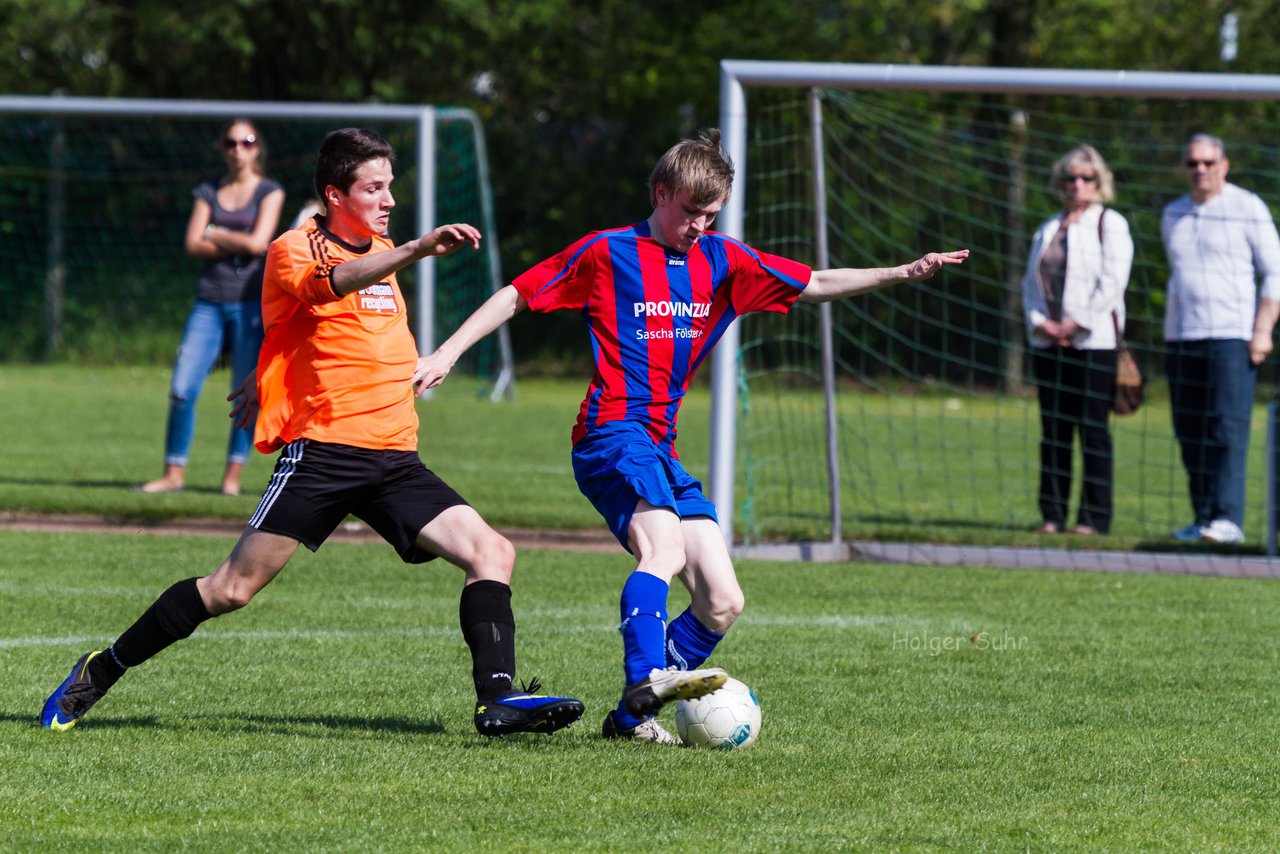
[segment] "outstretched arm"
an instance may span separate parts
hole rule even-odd
[[[930,253],[911,263],[891,268],[843,268],[814,271],[809,284],[800,294],[799,300],[811,303],[826,302],[873,291],[886,286],[906,281],[920,281],[930,278],[944,266],[961,264],[969,255],[968,249],[941,253]]]
[[[334,268],[331,281],[334,289],[337,293],[344,295],[380,282],[389,275],[424,257],[438,257],[450,255],[464,247],[478,248],[481,237],[480,232],[473,226],[463,223],[440,226],[428,233],[384,252],[377,252],[339,264]]]
[[[472,346],[527,307],[527,303],[513,285],[507,285],[492,296],[478,309],[433,353],[418,360],[413,379],[415,396],[420,396],[427,389],[433,388],[442,382],[458,359]]]

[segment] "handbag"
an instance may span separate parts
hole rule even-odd
[[[1117,367],[1114,399],[1112,408],[1117,416],[1127,416],[1136,413],[1145,401],[1145,380],[1136,361],[1124,340],[1116,312],[1112,311],[1113,324],[1116,332],[1117,356]]]
[[[1128,416],[1137,412],[1145,401],[1145,380],[1136,361],[1126,343],[1119,323],[1117,310],[1111,312],[1115,332],[1117,364],[1115,390],[1112,408],[1117,416]],[[1098,235],[1100,250],[1103,244],[1103,221],[1107,212],[1105,206],[1098,222]]]

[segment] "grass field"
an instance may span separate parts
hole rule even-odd
[[[617,591],[631,564],[625,555],[521,551],[515,584],[521,676],[585,699],[585,721],[555,736],[483,741],[471,728],[468,658],[457,627],[458,572],[446,565],[406,568],[385,545],[330,543],[316,556],[301,550],[287,571],[244,611],[219,619],[130,675],[71,733],[54,735],[34,725],[40,704],[81,652],[111,640],[172,581],[214,569],[231,545],[225,538],[0,532],[0,852],[77,847],[95,851],[438,850],[508,851],[681,849],[714,851],[913,850],[1273,850],[1280,835],[1280,752],[1272,687],[1280,653],[1274,639],[1280,589],[1273,581],[740,561],[749,608],[713,660],[755,688],[765,709],[761,742],[741,755],[604,743],[597,730],[618,689]],[[168,370],[2,366],[0,370],[0,429],[6,435],[0,509],[150,519],[199,516],[245,519],[270,473],[271,460],[254,457],[241,499],[216,494],[225,434],[224,374],[215,374],[203,401],[187,492],[147,497],[127,488],[159,472]],[[599,525],[568,472],[568,433],[583,388],[578,383],[522,383],[515,404],[494,407],[464,379],[423,404],[424,458],[498,525],[579,528]],[[952,536],[1019,545],[1028,538],[1009,526],[1007,494],[977,507]],[[707,397],[698,389],[687,403],[681,451],[690,470],[705,475]],[[917,420],[921,449],[958,441],[941,415]],[[895,530],[895,508],[856,535]],[[899,463],[888,453],[866,477],[882,477]],[[887,403],[868,425],[896,415]]]
[[[1030,533],[1042,522],[1038,506],[1040,423],[1036,398],[977,394],[953,395],[940,392],[880,394],[847,389],[839,397],[839,452],[844,526],[848,536],[881,540],[1024,545],[1044,541]],[[757,529],[760,537],[823,540],[829,536],[824,413],[821,397],[813,391],[777,390],[767,394],[756,389],[751,395],[750,414],[739,422],[740,465],[738,499],[750,505],[736,517],[740,536]],[[1168,398],[1157,395],[1132,418],[1112,418],[1114,507],[1111,536],[1070,543],[1080,548],[1168,548],[1169,532],[1191,521],[1186,474],[1172,429]],[[1248,504],[1244,527],[1254,551],[1260,551],[1265,533],[1266,459],[1266,408],[1256,405],[1246,480]],[[1074,523],[1082,480],[1078,441],[1069,522]]]
[[[1168,549],[1167,532],[1188,522],[1184,481],[1163,402],[1157,400],[1133,419],[1116,419],[1116,514],[1113,535],[1094,538],[1043,538],[1030,532],[1039,521],[1036,499],[1038,425],[1033,402],[1017,398],[884,396],[846,391],[841,398],[846,538],[1075,548]],[[274,459],[255,454],[245,475],[245,495],[232,500],[217,493],[227,433],[226,371],[213,373],[201,401],[186,493],[178,495],[142,495],[128,488],[160,474],[169,370],[163,367],[91,368],[0,365],[0,432],[6,439],[0,478],[0,509],[48,513],[93,513],[140,520],[200,516],[244,520],[252,511],[270,475]],[[599,528],[598,517],[574,485],[569,460],[569,437],[586,381],[520,381],[514,401],[494,406],[475,379],[456,377],[420,406],[422,458],[499,527]],[[826,493],[820,410],[784,391],[766,402],[753,395],[754,425],[739,440],[754,456],[738,473],[736,531],[764,538],[825,538]],[[709,454],[709,391],[695,386],[682,409],[679,449],[687,469],[705,479]],[[1248,552],[1260,553],[1264,537],[1264,409],[1257,407],[1249,473]],[[762,410],[779,419],[771,451],[758,432]],[[780,459],[775,446],[800,436],[799,452]]]
[[[252,454],[243,482],[245,495],[231,499],[218,493],[227,437],[227,371],[217,371],[210,378],[200,401],[186,492],[175,495],[146,495],[129,491],[129,487],[161,474],[169,369],[154,367],[88,369],[64,366],[42,367],[0,365],[0,434],[7,436],[0,479],[0,508],[45,513],[90,513],[142,519],[202,516],[244,520],[250,515],[270,477],[275,458]],[[569,434],[586,383],[544,382],[521,384],[516,405],[490,404],[475,380],[459,377],[442,388],[435,399],[419,403],[421,421],[420,448],[423,458],[496,524],[577,528],[596,527],[598,516],[577,490],[569,467]],[[704,429],[687,443],[698,459],[706,460],[707,435]],[[705,400],[690,403],[705,413]]]
[[[525,551],[516,570],[521,676],[582,697],[589,710],[581,724],[550,737],[520,736],[488,743],[472,731],[467,656],[456,626],[459,574],[449,566],[405,567],[383,546],[334,543],[296,560],[248,609],[206,624],[190,639],[129,674],[72,732],[57,735],[34,726],[39,706],[79,653],[112,638],[173,580],[212,568],[229,548],[223,539],[4,533],[0,596],[0,849],[7,851],[558,850],[825,851],[829,850],[1272,851],[1280,834],[1280,738],[1277,733],[1275,613],[1280,610],[1280,587],[1267,581],[849,565],[809,567],[745,561],[740,568],[749,607],[715,659],[757,690],[765,712],[761,741],[739,754],[612,744],[597,734],[617,689],[616,593],[629,564],[624,556]]]

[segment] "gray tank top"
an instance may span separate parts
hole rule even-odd
[[[202,300],[223,304],[227,303],[260,300],[261,294],[265,256],[230,256],[207,261],[198,282],[196,297]],[[217,199],[218,181],[204,181],[193,190],[193,197],[207,201],[211,209],[211,224],[229,230],[250,233],[256,222],[261,202],[267,195],[283,187],[268,178],[261,178],[249,204],[240,210],[229,211],[222,208]]]

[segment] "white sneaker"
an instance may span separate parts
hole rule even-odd
[[[1194,521],[1192,523],[1171,533],[1171,537],[1176,541],[1186,543],[1198,542],[1202,537],[1202,533],[1207,530]]]
[[[693,699],[711,693],[724,685],[728,677],[724,669],[710,668],[691,670],[679,670],[673,667],[665,670],[652,669],[648,677],[636,684],[627,686],[623,695],[623,701],[628,712],[640,719],[654,715],[667,703],[672,701]]]
[[[1241,544],[1245,542],[1244,533],[1238,525],[1229,519],[1215,519],[1207,526],[1201,529],[1200,538],[1203,541],[1221,544]]]
[[[604,720],[602,727],[602,736],[606,739],[630,740],[663,745],[681,746],[682,742],[674,735],[661,726],[655,718],[646,718],[634,727],[629,729],[617,728],[611,711]]]

